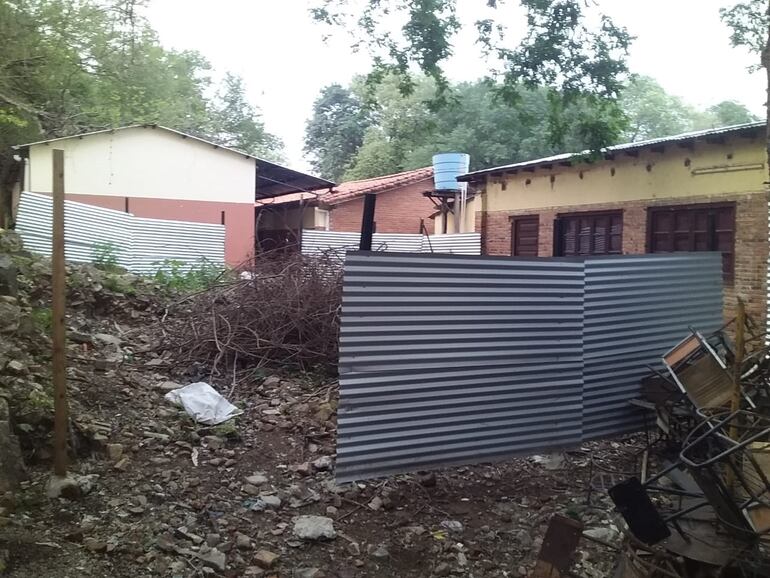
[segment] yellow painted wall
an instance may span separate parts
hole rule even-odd
[[[498,177],[487,177],[486,190],[486,211],[520,211],[530,209],[552,208],[661,198],[670,199],[693,197],[729,195],[766,190],[763,184],[767,177],[765,148],[762,140],[735,137],[722,144],[696,143],[693,151],[674,144],[667,144],[663,153],[641,150],[637,159],[618,151],[614,160],[605,160],[590,164],[582,163],[573,167],[555,166],[551,169],[538,168],[533,172],[523,171]],[[717,171],[706,174],[697,174],[705,170]],[[479,211],[482,203],[476,203]]]
[[[462,232],[466,233],[475,232],[475,216],[480,206],[480,202],[478,197],[467,200],[466,211],[464,217],[464,229]],[[443,216],[437,215],[434,219],[434,234],[443,234]],[[451,213],[448,217],[447,230],[447,234],[459,233],[456,229],[454,216]]]
[[[306,205],[303,207],[282,207],[281,205],[269,206],[262,209],[258,222],[259,229],[265,230],[286,229],[297,230],[301,228],[308,229],[313,229],[321,226],[322,220],[317,208]]]

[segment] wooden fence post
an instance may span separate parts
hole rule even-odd
[[[68,463],[68,433],[69,412],[66,381],[66,339],[65,316],[66,283],[64,237],[64,150],[53,150],[53,218],[52,253],[52,374],[54,393],[54,441],[53,445],[54,463],[54,473],[60,477],[66,476]]]

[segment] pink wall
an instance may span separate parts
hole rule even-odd
[[[66,198],[73,201],[121,211],[127,211],[139,217],[218,224],[222,224],[222,215],[224,211],[225,237],[225,259],[228,265],[235,267],[252,256],[254,249],[254,204],[207,201],[198,201],[92,195],[67,194]]]

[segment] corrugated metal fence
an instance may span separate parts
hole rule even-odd
[[[374,251],[423,253],[445,253],[465,255],[479,255],[481,251],[480,237],[479,233],[469,233],[427,236],[419,234],[402,234],[374,233],[372,241],[372,247]],[[346,251],[358,250],[361,234],[353,232],[342,232],[311,230],[302,230],[302,253],[306,255],[313,255],[330,251],[335,251],[342,259]]]
[[[224,264],[224,243],[225,227],[221,225],[139,218],[131,214],[71,201],[65,201],[65,255],[68,260],[76,262],[88,262],[93,260],[96,246],[107,244],[112,245],[119,265],[135,273],[150,273],[156,271],[165,260],[191,264],[204,260],[216,265]],[[52,200],[48,195],[25,192],[21,194],[16,227],[29,251],[47,255],[51,254]]]
[[[578,444],[585,439],[637,430],[640,420],[627,401],[636,394],[647,363],[655,364],[662,352],[686,332],[689,324],[708,332],[721,324],[721,260],[719,255],[651,255],[579,260],[472,257],[387,253],[349,253],[346,259],[340,346],[340,403],[338,421],[337,478],[339,482],[453,464],[473,463]]]

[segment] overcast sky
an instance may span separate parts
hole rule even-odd
[[[150,0],[149,18],[165,46],[177,49],[193,49],[202,53],[219,73],[229,70],[244,77],[251,101],[261,107],[267,128],[285,141],[288,165],[301,170],[310,168],[302,152],[305,120],[310,116],[313,102],[322,86],[335,82],[345,85],[354,74],[367,72],[369,65],[368,55],[351,53],[349,36],[339,30],[329,42],[322,39],[326,29],[312,21],[307,10],[314,0]],[[759,116],[764,116],[765,89],[762,72],[749,73],[746,68],[755,61],[752,54],[730,47],[727,28],[719,20],[719,8],[735,0],[596,0],[601,9],[637,37],[631,48],[629,63],[633,72],[654,77],[668,91],[701,108],[728,99],[742,102]],[[458,0],[461,19],[469,25],[455,47],[455,55],[448,64],[447,71],[452,80],[472,80],[484,76],[487,67],[473,43],[472,23],[484,10],[485,0]],[[500,13],[509,25],[511,39],[523,29],[516,0],[508,0],[509,7]]]

